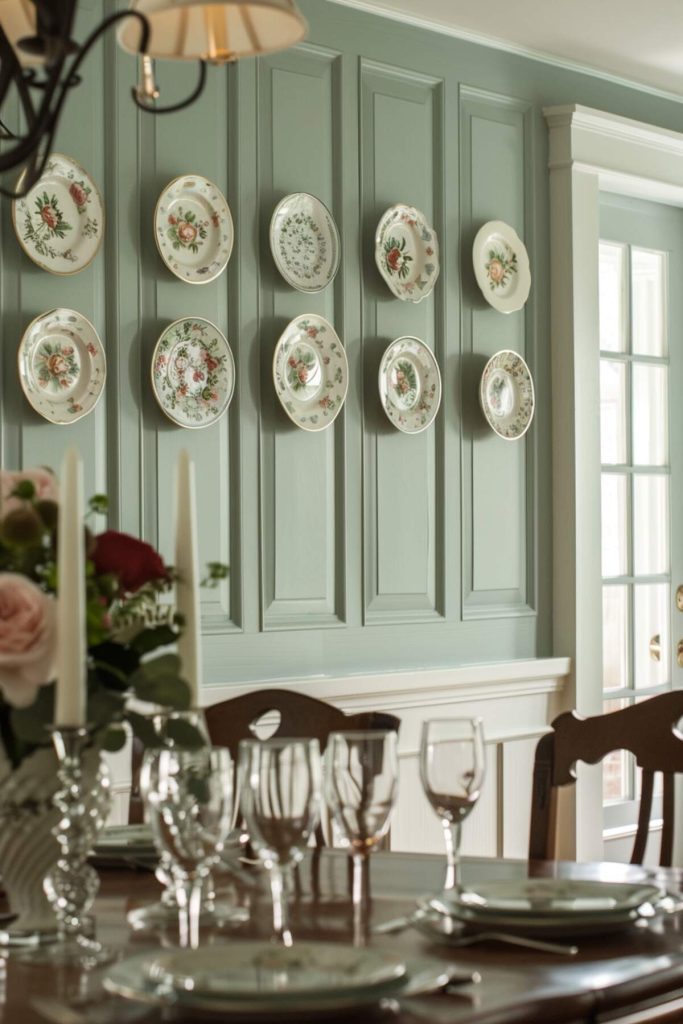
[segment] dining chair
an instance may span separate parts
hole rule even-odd
[[[676,727],[683,714],[683,690],[664,693],[616,711],[585,718],[572,711],[564,713],[553,721],[552,730],[539,740],[534,761],[529,854],[529,860],[555,860],[558,788],[576,783],[575,765],[579,761],[595,765],[612,752],[624,750],[633,754],[637,765],[642,769],[641,793],[637,828],[631,859],[631,864],[641,864],[645,854],[651,817],[655,775],[660,772],[663,778],[662,805],[663,822],[660,849],[660,866],[671,867],[674,830],[674,775],[683,771],[683,735]]]
[[[323,752],[332,731],[399,730],[401,719],[388,713],[375,711],[364,711],[348,714],[324,701],[288,689],[268,688],[253,691],[204,708],[207,727],[212,743],[227,747],[235,763],[238,755],[239,741],[259,736],[259,723],[263,730],[268,730],[268,737],[297,737],[317,739]],[[132,781],[129,808],[129,823],[140,823],[143,819],[143,808],[139,790],[139,772],[143,751],[142,745],[134,739],[132,758]]]

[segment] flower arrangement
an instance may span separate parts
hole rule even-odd
[[[159,598],[174,586],[175,574],[153,547],[127,534],[109,530],[95,535],[85,523],[83,543],[86,547],[87,717],[93,728],[93,740],[100,748],[113,751],[123,748],[127,737],[126,723],[145,745],[154,744],[154,731],[143,705],[182,710],[190,705],[190,688],[182,677],[178,655],[162,650],[177,641],[184,625],[170,603],[160,603]],[[37,748],[52,746],[47,727],[53,722],[56,626],[58,486],[55,476],[45,468],[19,472],[0,472],[0,743],[11,770]],[[226,576],[227,567],[212,562],[204,583],[211,586]],[[89,516],[107,513],[107,498],[98,494],[89,501]]]

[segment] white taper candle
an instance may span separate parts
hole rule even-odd
[[[178,574],[176,586],[176,609],[184,620],[183,632],[178,643],[178,652],[181,662],[181,673],[191,687],[191,707],[198,707],[201,681],[201,645],[198,554],[196,523],[195,477],[194,466],[186,450],[181,450],[178,457],[176,473],[175,567]]]
[[[86,654],[85,565],[83,509],[83,466],[77,450],[72,447],[67,450],[61,468],[58,525],[57,576],[57,673],[55,703],[55,725],[60,726],[80,726],[86,723]]]

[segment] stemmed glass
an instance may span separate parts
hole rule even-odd
[[[353,863],[352,897],[355,945],[363,944],[367,923],[363,909],[366,902],[368,889],[368,857],[388,830],[392,810],[397,796],[398,776],[397,734],[393,731],[332,732],[328,740],[325,765],[325,797],[335,826],[343,843],[349,848]]]
[[[278,738],[264,741],[244,740],[240,742],[238,778],[240,809],[244,817],[252,846],[269,871],[273,906],[273,923],[274,939],[285,946],[291,946],[293,942],[288,918],[287,897],[292,866],[300,861],[319,820],[321,785],[321,761],[319,745],[317,739],[296,739]]]
[[[203,891],[212,866],[216,863],[231,827],[233,803],[233,767],[229,752],[226,748],[211,748],[203,746],[192,750],[181,748],[161,749],[146,758],[144,765],[146,802],[148,817],[158,848],[167,854],[175,890],[178,912],[180,945],[195,948],[199,942],[199,930]]]
[[[485,754],[482,724],[479,718],[453,718],[424,721],[422,730],[420,766],[422,784],[429,801],[439,817],[443,826],[447,853],[447,869],[444,890],[439,900],[456,905],[462,892],[459,854],[462,823],[472,810],[479,798],[485,775]]]

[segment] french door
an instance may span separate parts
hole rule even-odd
[[[618,709],[683,684],[683,211],[669,206],[602,194],[600,214],[599,290],[600,306],[600,393],[603,664],[601,682],[605,710]],[[636,824],[640,779],[631,757],[618,752],[604,762],[603,781],[605,839],[627,837]]]

